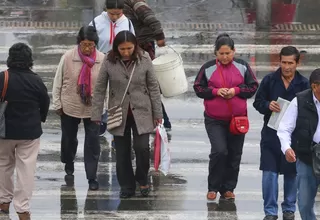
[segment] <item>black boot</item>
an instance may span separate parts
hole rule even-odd
[[[89,185],[89,189],[92,190],[98,190],[99,188],[99,183],[95,180],[90,180],[88,181]]]

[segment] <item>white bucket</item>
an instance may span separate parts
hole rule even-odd
[[[153,60],[154,67],[156,76],[160,85],[161,90],[164,97],[171,97],[179,95],[184,93],[188,91],[188,84],[183,65],[183,62],[181,56],[174,49],[170,47],[176,53],[170,53],[162,55]]]

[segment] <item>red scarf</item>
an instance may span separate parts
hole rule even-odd
[[[93,52],[89,57],[81,53],[80,46],[78,48],[78,53],[83,64],[78,78],[78,86],[77,91],[81,98],[82,102],[86,105],[91,105],[92,94],[91,90],[91,69],[94,65],[96,60],[96,50],[95,48]]]
[[[116,36],[115,33],[116,23],[110,22],[110,39],[109,44],[112,45],[115,37]]]

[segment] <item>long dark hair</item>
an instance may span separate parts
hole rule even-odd
[[[135,45],[134,51],[131,57],[132,60],[136,60],[141,59],[142,53],[142,51],[138,45],[137,40],[134,34],[133,34],[129,31],[125,30],[127,31],[122,31],[117,34],[114,40],[112,49],[109,53],[107,57],[110,62],[116,63],[116,60],[121,58],[121,56],[118,49],[119,45],[126,42],[130,42]]]

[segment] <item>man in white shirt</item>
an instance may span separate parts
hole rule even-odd
[[[317,69],[312,72],[309,81],[312,88],[297,94],[297,97],[293,99],[288,108],[280,123],[277,134],[281,143],[281,149],[285,156],[287,161],[292,163],[296,161],[298,192],[298,204],[300,215],[303,220],[317,220],[313,209],[318,187],[320,183],[320,175],[315,177],[314,170],[318,168],[320,164],[316,164],[316,167],[313,166],[313,156],[312,147],[319,143],[320,143],[320,122],[319,118],[320,114],[320,69]]]

